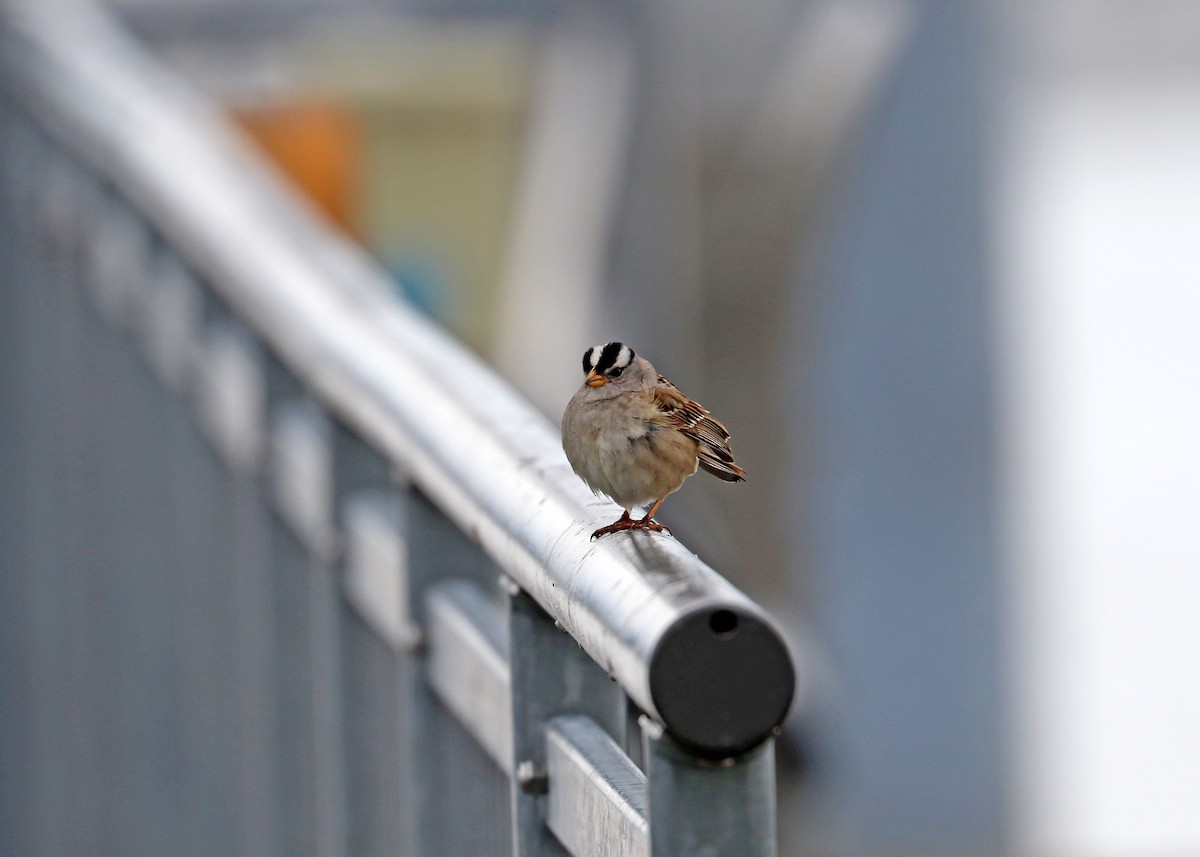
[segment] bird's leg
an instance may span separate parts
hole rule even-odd
[[[633,523],[631,528],[642,529],[646,529],[658,532],[664,532],[671,534],[670,529],[663,525],[653,521],[653,517],[665,500],[668,495],[663,495],[654,502],[643,518]]]
[[[629,509],[625,509],[619,519],[612,524],[598,529],[591,534],[591,539],[593,540],[603,535],[630,529],[638,524],[631,518]]]

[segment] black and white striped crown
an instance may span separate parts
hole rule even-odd
[[[599,374],[605,374],[614,368],[623,369],[631,363],[635,355],[634,350],[620,342],[610,342],[604,345],[592,347],[584,354],[582,363],[584,374],[594,370]]]

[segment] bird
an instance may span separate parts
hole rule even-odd
[[[665,500],[700,468],[727,482],[745,481],[746,471],[735,463],[728,430],[703,407],[680,391],[673,383],[657,372],[651,363],[622,342],[610,342],[587,349],[582,358],[584,381],[567,404],[562,417],[562,445],[573,470],[594,493],[608,496],[625,510],[617,521],[592,533],[591,539],[626,530],[647,530],[671,534],[668,528],[652,520]],[[650,505],[643,518],[633,519],[630,511]]]

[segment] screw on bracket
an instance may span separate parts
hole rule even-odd
[[[548,776],[545,768],[539,768],[532,760],[527,760],[520,763],[516,770],[516,779],[522,791],[527,794],[547,794],[549,785]]]

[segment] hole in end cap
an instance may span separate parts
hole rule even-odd
[[[739,620],[737,616],[733,611],[726,609],[720,609],[713,612],[709,617],[708,621],[709,627],[715,636],[722,639],[732,638],[737,632]]]

